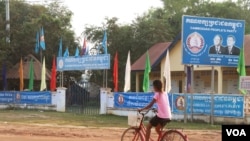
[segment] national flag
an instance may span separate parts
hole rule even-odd
[[[2,69],[2,74],[3,86],[3,90],[6,90],[7,85],[6,72],[6,65],[4,62]]]
[[[143,90],[144,92],[148,92],[149,90],[150,83],[150,79],[149,75],[151,71],[151,66],[148,52],[147,50],[146,55],[146,60],[144,73],[143,84]]]
[[[104,34],[102,42],[102,46],[104,51],[104,54],[107,54],[107,34],[105,29]]]
[[[126,64],[125,73],[125,81],[124,92],[127,92],[131,90],[131,81],[130,83],[131,79],[131,67],[130,56],[130,52],[129,50]]]
[[[163,76],[164,76],[166,81],[165,82],[165,90],[168,94],[170,92],[171,88],[171,78],[170,63],[169,55],[169,51],[168,49],[166,56],[164,68],[164,71]]]
[[[240,51],[239,59],[238,62],[237,71],[240,77],[241,76],[246,76],[245,60],[244,53],[244,49],[243,47]],[[242,94],[246,94],[248,92],[245,90],[239,89]]]
[[[30,60],[29,74],[29,86],[28,88],[31,92],[33,90],[34,78],[34,72],[33,59]]]
[[[66,57],[70,56],[69,55],[69,53],[68,46],[65,51],[63,56]]]
[[[45,48],[45,43],[44,30],[42,26],[40,33],[40,46],[44,51],[46,47]]]
[[[55,91],[56,87],[56,65],[55,56],[53,57],[52,68],[51,75],[50,88],[51,91]]]
[[[20,91],[23,91],[24,85],[23,72],[23,62],[21,57],[19,69],[20,85]]]
[[[75,52],[75,57],[78,57],[79,55],[79,48],[77,46]]]
[[[41,76],[41,82],[40,91],[46,90],[46,74],[45,61],[45,56],[43,59],[42,69]]]
[[[35,51],[35,53],[39,53],[40,46],[39,37],[39,32],[37,32],[36,37]]]
[[[81,50],[81,56],[86,55],[87,49],[86,38],[84,38],[83,46]]]
[[[118,92],[118,53],[116,52],[114,60],[113,73],[113,78],[114,88],[114,92]]]
[[[60,38],[59,45],[58,57],[62,57],[62,38]]]

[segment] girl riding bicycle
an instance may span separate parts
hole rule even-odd
[[[138,109],[139,112],[150,108],[155,104],[153,103],[157,103],[157,113],[149,122],[146,128],[146,141],[149,141],[151,130],[152,127],[155,127],[155,129],[159,136],[161,136],[161,130],[171,119],[171,113],[169,101],[167,93],[163,92],[162,89],[162,82],[159,80],[154,80],[153,83],[154,92],[154,96],[152,100],[148,105],[141,109]]]

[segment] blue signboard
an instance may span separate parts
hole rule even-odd
[[[15,93],[13,92],[2,91],[1,93],[0,91],[0,103],[5,103],[9,104],[10,103],[14,103]]]
[[[212,101],[212,95],[210,94],[192,94],[194,95],[188,94],[173,94],[173,113],[180,114],[184,114],[185,106],[184,104],[187,104],[186,111],[187,114],[202,115],[211,115],[211,110],[212,110],[214,111],[213,116],[228,117],[244,117],[244,96],[240,95],[228,95],[214,94],[213,97],[213,110],[211,105]]]
[[[172,94],[172,111],[173,113],[182,114],[184,113],[185,105],[185,99],[184,94]]]
[[[48,91],[42,91],[40,92],[23,92],[17,93],[16,98],[17,103],[28,104],[51,104],[51,93]],[[19,95],[21,96],[18,96]]]
[[[110,69],[110,55],[108,54],[101,54],[99,55],[85,55],[81,57],[76,57],[72,56],[66,57],[57,57],[57,71],[61,71],[78,70],[97,70],[106,69]]]
[[[240,95],[228,96],[227,94],[226,96],[220,95],[215,95],[214,98],[214,115],[217,116],[237,117],[244,117],[244,96]]]
[[[152,101],[154,94],[153,92],[144,93],[142,92],[134,92],[124,93],[116,92],[118,93],[114,93],[114,107],[117,108],[142,108],[146,106]],[[172,95],[170,94],[168,95],[169,101],[170,106],[172,104],[171,99],[172,99]],[[153,108],[157,108],[157,105],[155,104],[154,103]]]
[[[153,98],[153,94],[152,92],[150,93],[142,93],[131,92],[127,93],[114,93],[114,107],[117,108],[141,108],[146,106],[150,103]],[[155,105],[154,106],[155,108]]]
[[[240,20],[204,17],[188,16],[184,15],[182,19],[182,51],[183,55],[182,62],[184,64],[210,65],[225,66],[235,67],[238,63],[239,54],[244,44],[244,39],[245,21]]]
[[[52,99],[50,91],[32,92],[24,91],[20,92],[18,91],[8,92],[10,91],[6,91],[4,92],[0,92],[0,103],[7,104],[40,104],[51,104],[51,99]]]

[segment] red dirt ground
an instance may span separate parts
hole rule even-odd
[[[122,134],[125,129],[126,128],[99,128],[89,127],[69,126],[65,126],[43,125],[32,125],[18,124],[0,123],[0,137],[1,141],[119,141]],[[221,131],[215,130],[185,130],[183,131],[188,137],[189,141],[220,141],[221,139]],[[152,130],[152,135],[156,134],[155,133],[153,129]]]

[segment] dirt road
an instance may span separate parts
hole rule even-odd
[[[39,125],[31,124],[33,125],[18,124],[0,123],[0,137],[1,141],[119,141],[122,133],[125,129],[126,128],[101,128],[89,127],[69,126],[48,125],[42,124],[44,125]],[[221,133],[220,131],[210,130],[204,131],[206,130],[184,130],[183,132],[188,136],[189,140],[190,141],[220,141],[221,139]],[[152,134],[156,134],[154,133],[152,129]]]

